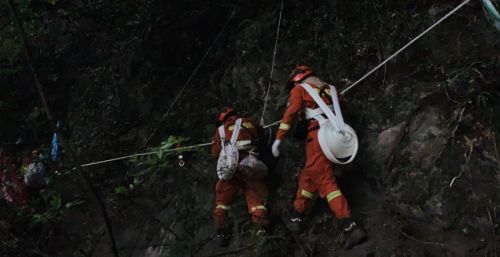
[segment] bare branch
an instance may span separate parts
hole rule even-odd
[[[444,243],[436,242],[426,241],[417,239],[400,230],[399,232],[406,237],[414,241],[424,244],[430,245],[434,245],[445,246],[445,244]]]

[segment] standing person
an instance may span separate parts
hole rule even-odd
[[[351,217],[351,212],[346,199],[338,186],[336,178],[333,172],[333,164],[323,153],[318,140],[319,122],[315,119],[308,119],[306,146],[306,163],[299,175],[298,189],[294,203],[294,213],[290,220],[289,226],[291,230],[298,233],[302,232],[303,228],[304,215],[309,213],[314,202],[316,192],[319,192],[320,197],[326,199],[331,210],[336,218],[338,219],[342,229],[342,234],[338,236],[340,241],[346,249],[364,239],[365,235],[363,231]],[[300,114],[311,110],[320,110],[317,104],[305,89],[300,84],[302,83],[309,84],[320,96],[327,105],[332,105],[331,94],[328,84],[319,79],[308,66],[302,65],[295,68],[289,76],[287,86],[291,89],[286,110],[281,120],[272,149],[273,154],[276,158],[280,155],[279,146],[293,123],[294,123]]]
[[[214,157],[219,157],[218,168],[217,172],[219,179],[216,184],[215,193],[215,200],[216,206],[213,213],[217,232],[217,244],[220,246],[227,246],[230,241],[230,230],[228,220],[228,212],[239,191],[242,190],[245,197],[249,213],[256,228],[256,235],[265,233],[270,222],[267,217],[267,210],[265,204],[268,192],[268,188],[264,179],[265,175],[262,167],[263,163],[255,157],[257,153],[256,139],[263,134],[263,128],[249,118],[240,118],[232,108],[229,107],[219,114],[217,121],[219,128],[215,131],[214,141],[211,152]],[[236,139],[235,144],[237,147],[236,159],[238,167],[232,176],[230,172],[226,174],[224,169],[220,168],[219,164],[229,148],[228,144],[232,138]],[[249,159],[252,164],[260,165],[260,169],[256,170],[243,169],[242,163],[248,163]]]

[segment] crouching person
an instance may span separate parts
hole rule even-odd
[[[264,179],[267,172],[267,169],[264,163],[258,159],[258,153],[256,140],[262,135],[263,131],[262,127],[249,118],[243,117],[239,117],[232,108],[228,108],[219,114],[217,121],[218,127],[215,133],[212,149],[212,156],[218,157],[217,170],[218,180],[216,184],[214,218],[217,231],[217,244],[220,246],[227,246],[230,241],[230,229],[228,219],[228,213],[239,191],[243,191],[247,205],[249,213],[255,226],[257,235],[264,234],[269,225],[269,221],[267,217],[266,202],[268,191],[266,183]]]

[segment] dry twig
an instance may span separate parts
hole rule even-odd
[[[445,245],[444,243],[436,242],[426,241],[417,239],[400,230],[399,232],[406,237],[412,240],[423,244],[434,245],[444,246]]]
[[[460,115],[457,122],[456,121],[456,125],[450,137],[451,138],[449,139],[454,138],[456,131],[457,131],[461,121],[462,121],[464,110],[465,112],[466,107],[463,107],[460,113]]]
[[[474,149],[474,140],[471,140],[466,136],[465,135],[466,145],[470,147],[469,148],[468,154],[466,153],[464,153],[465,162],[459,174],[456,176],[450,181],[449,188],[451,188],[456,180],[461,177],[466,170],[468,171],[468,169],[467,165],[471,157],[473,149]],[[470,177],[470,174],[469,175]]]

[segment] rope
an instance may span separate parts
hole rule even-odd
[[[151,151],[149,152],[139,153],[127,155],[125,156],[108,159],[105,160],[88,163],[81,165],[81,167],[86,167],[93,166],[106,163],[137,157],[151,155],[156,154],[160,151]],[[162,150],[159,152],[172,152],[188,150],[192,150],[203,147],[213,145],[213,140],[212,142],[202,143],[194,145],[176,148],[174,149],[168,149]],[[276,125],[280,122],[279,121],[263,126],[263,128],[268,128]]]
[[[428,28],[416,37],[409,42],[404,46],[389,57],[366,74],[358,80],[345,89],[341,91],[341,94],[345,94],[350,89],[358,84],[381,67],[399,54],[415,42],[421,37],[438,25],[465,5],[472,0],[465,0],[460,4]]]
[[[280,120],[276,121],[267,125],[264,125],[263,127],[264,129],[269,128],[273,126],[275,126],[279,124],[280,122]]]
[[[276,32],[275,42],[273,54],[272,63],[270,74],[270,80],[267,88],[265,97],[263,110],[262,115],[260,120],[260,124],[263,125],[264,123],[264,117],[267,105],[267,100],[268,102],[270,88],[273,80],[273,76],[275,63],[275,59],[277,50],[277,46],[279,37],[280,25],[281,27],[282,13],[284,4],[284,0],[282,0],[281,3],[280,11],[277,29]]]
[[[443,21],[460,9],[462,7],[467,4],[471,0],[466,0],[463,2],[448,13],[439,20],[432,25],[423,32],[416,37],[400,49],[385,60],[362,77],[360,79],[353,83],[345,89],[340,92],[341,95],[343,95],[352,88],[358,84],[389,61],[399,54],[411,45],[421,37],[438,25]],[[279,120],[267,125],[263,127],[265,128],[270,127],[279,124],[280,120]],[[265,111],[265,106],[264,109]]]
[[[162,117],[155,127],[153,131],[147,139],[144,145],[147,145],[152,138],[156,133],[158,129],[158,126],[162,123],[169,113],[180,97],[183,92],[187,87],[210,52],[215,44],[218,40],[228,25],[230,20],[231,20],[235,13],[235,9],[233,11],[226,21],[214,40],[209,47],[202,57],[200,61],[195,68],[185,83],[172,102],[169,107],[166,111],[162,116]]]
[[[173,149],[169,149],[157,151],[153,151],[142,153],[138,153],[120,157],[105,160],[94,162],[89,163],[81,165],[81,167],[87,167],[116,161],[121,160],[128,159],[136,157],[151,155],[156,154],[159,152],[173,152],[178,151],[191,150],[202,147],[212,145],[213,141],[208,143],[202,143],[200,144],[183,147]]]

